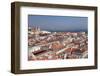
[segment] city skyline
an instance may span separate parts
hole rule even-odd
[[[84,31],[87,32],[88,28],[88,18],[86,17],[76,17],[72,16],[74,17],[70,16],[56,16],[42,15],[28,15],[28,26],[31,27],[38,27],[43,30],[51,31],[55,31],[68,32],[66,31],[72,32],[70,31],[76,32],[80,32]]]

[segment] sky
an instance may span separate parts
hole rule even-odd
[[[82,17],[68,16],[57,16],[43,15],[28,15],[28,26],[31,27],[35,26],[35,27],[38,26],[36,27],[40,27],[41,30],[51,31],[55,31],[56,33],[56,31],[63,32],[61,31],[66,32],[70,32],[71,31],[75,32],[78,31],[76,32],[87,31],[88,29],[88,17]]]

